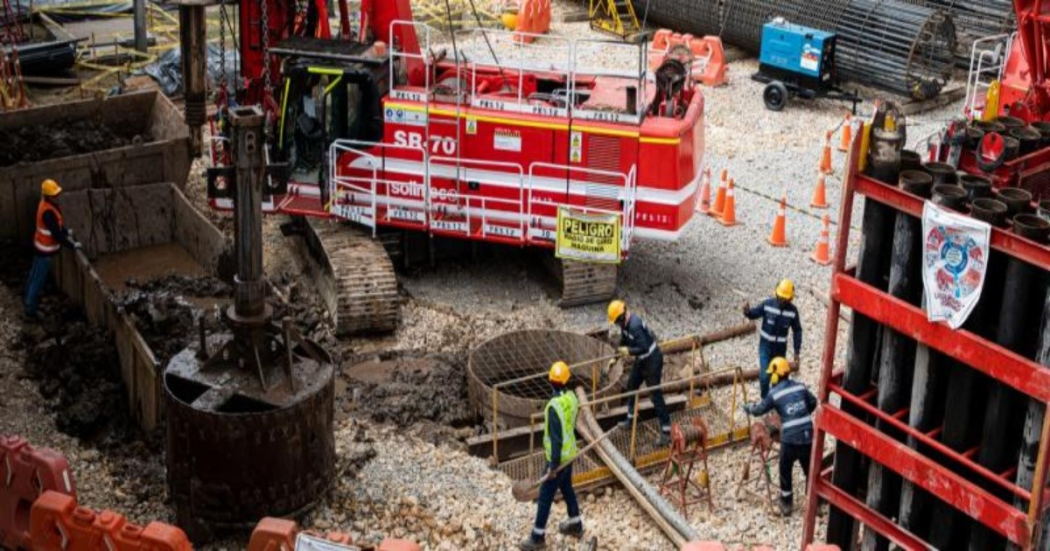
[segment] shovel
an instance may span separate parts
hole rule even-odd
[[[512,486],[512,493],[515,500],[519,502],[527,502],[535,499],[537,489],[547,478],[542,476],[540,479],[532,482],[525,480],[516,481]],[[575,458],[578,458],[601,442],[618,429],[618,425],[603,434],[578,452]],[[553,474],[557,474],[573,462],[569,461],[556,469]]]

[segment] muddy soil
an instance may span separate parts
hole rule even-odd
[[[380,423],[389,422],[404,428],[423,421],[453,427],[465,427],[477,421],[468,400],[465,373],[465,357],[449,355],[428,355],[410,353],[401,355],[382,355],[371,358],[345,362],[339,374],[338,386],[345,390],[336,394],[341,397],[337,409],[341,415],[363,416]]]
[[[231,295],[230,287],[218,279],[207,277],[168,276],[160,279],[142,282],[131,279],[126,282],[126,290],[119,304],[133,317],[136,327],[152,350],[160,365],[165,366],[170,358],[177,354],[198,337],[198,326],[203,304],[211,299],[217,305]],[[206,318],[206,329],[213,331],[217,328],[216,315],[210,315]]]
[[[106,126],[92,121],[64,121],[63,122],[45,126],[29,126],[7,130],[0,130],[0,143],[6,144],[0,150],[0,168],[24,162],[34,162],[150,142],[154,139],[148,132],[140,132],[134,128],[123,128]]]

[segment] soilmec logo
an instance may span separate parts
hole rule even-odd
[[[952,212],[928,202],[924,205],[922,225],[924,238],[923,259],[923,280],[928,321],[944,321],[953,329],[960,328],[972,311],[980,297],[986,273],[991,229],[990,225]]]

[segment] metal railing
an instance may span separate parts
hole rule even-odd
[[[968,74],[964,107],[964,113],[973,115],[976,119],[985,108],[985,99],[987,91],[994,81],[1001,80],[1006,61],[1017,33],[995,35],[975,40],[971,48],[970,65]]]

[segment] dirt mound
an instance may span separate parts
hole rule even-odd
[[[28,126],[10,130],[0,130],[0,143],[4,143],[6,147],[0,148],[0,167],[15,165],[21,162],[34,162],[150,142],[154,139],[147,133],[140,133],[128,128],[117,128],[82,120],[80,121],[68,121],[42,127],[38,126]]]
[[[339,385],[346,388],[338,397],[344,412],[355,412],[378,422],[391,422],[403,427],[425,421],[455,426],[471,425],[475,419],[469,404],[462,360],[449,356],[409,356],[384,358],[379,357],[351,363],[341,371]]]
[[[111,335],[106,331],[91,327],[76,308],[64,298],[48,297],[41,306],[41,317],[49,322],[25,331],[23,341],[27,354],[25,376],[36,382],[39,390],[54,414],[56,427],[62,432],[103,447],[124,442],[139,434],[128,414],[129,409],[124,385],[121,379],[119,358]]]

